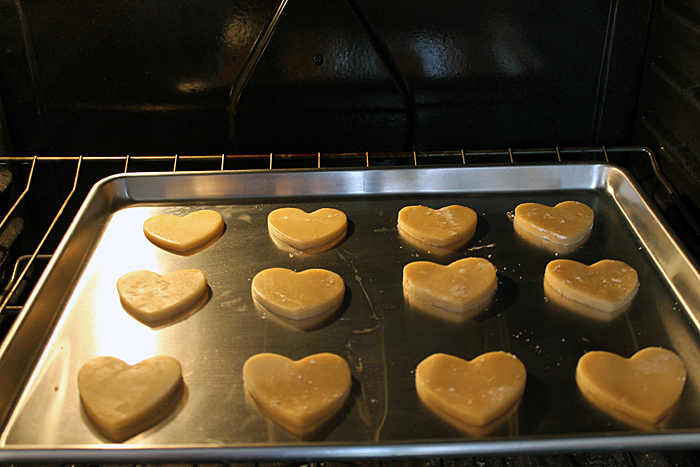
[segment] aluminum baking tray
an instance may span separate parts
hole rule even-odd
[[[696,447],[700,441],[700,340],[699,336],[700,280],[697,269],[625,170],[599,162],[526,165],[248,171],[117,175],[101,181],[91,191],[3,345],[0,360],[0,462],[131,462],[347,459]],[[157,354],[171,355],[182,363],[188,396],[168,420],[121,444],[110,444],[92,429],[81,407],[75,378],[81,365],[95,356],[112,355],[133,363]],[[505,350],[518,356],[527,367],[527,387],[516,416],[492,433],[467,433],[441,420],[419,402],[414,387],[414,367],[430,353],[443,352],[469,359],[489,350]],[[241,378],[242,363],[251,355],[266,351],[297,359],[315,352],[334,352],[346,359],[352,370],[354,388],[339,420],[312,436],[301,438],[273,424],[246,401]],[[678,408],[662,429],[642,429],[617,420],[591,406],[577,389],[574,373],[578,359],[589,350],[605,350],[628,356],[647,346],[663,346],[681,355],[689,376]],[[446,264],[469,255],[487,258],[498,268],[499,284],[495,304],[482,314],[459,321],[417,310],[405,303],[401,285],[403,265],[420,259]],[[348,288],[341,314],[314,329],[299,329],[256,310],[249,289],[254,274],[270,267],[331,269],[343,277]],[[543,290],[544,266],[559,256],[589,264],[604,258],[623,260],[639,272],[641,287],[629,311],[606,318],[573,312],[548,299]],[[180,321],[152,328],[137,321],[121,309],[116,289],[117,278],[138,268],[164,273],[183,268],[199,268],[207,274],[212,296],[204,308]],[[558,252],[527,242],[515,233],[510,215],[519,202],[538,202],[551,205],[571,198],[592,206],[596,219],[590,239],[572,252]],[[396,227],[398,209],[411,203],[437,207],[453,204],[470,205],[479,215],[476,237],[464,249],[453,252],[424,250],[403,240]],[[333,249],[316,255],[296,254],[276,247],[267,232],[266,217],[275,208],[293,206],[309,211],[330,206],[346,212],[350,224],[347,238]],[[170,213],[181,215],[203,208],[219,210],[227,224],[223,236],[208,248],[189,257],[157,249],[142,235],[142,222],[152,215]]]

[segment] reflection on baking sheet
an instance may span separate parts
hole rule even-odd
[[[155,330],[162,329],[166,327],[177,323],[183,321],[193,315],[208,303],[212,296],[212,292],[209,286],[207,292],[201,297],[191,306],[177,313],[173,317],[154,321],[147,321],[139,318],[138,313],[132,312],[131,308],[124,300],[120,300],[122,307],[130,316]]]
[[[345,308],[344,304],[345,300],[341,300],[340,302],[321,314],[310,318],[304,319],[296,320],[281,316],[266,308],[261,304],[257,300],[253,299],[256,310],[263,319],[268,319],[286,328],[291,330],[312,331],[326,326],[337,319],[341,315]]]
[[[319,254],[327,251],[333,248],[342,242],[346,236],[346,232],[343,232],[340,236],[324,244],[302,250],[296,248],[279,239],[276,235],[270,233],[269,236],[277,248],[294,256],[313,255]]]
[[[452,311],[441,308],[419,299],[404,290],[404,298],[405,306],[409,309],[418,311],[440,319],[456,323],[463,323],[477,318],[480,314],[488,309],[494,303],[495,293],[491,295],[488,299],[472,308],[463,312]]]
[[[423,404],[442,420],[461,432],[470,436],[479,437],[490,435],[512,435],[518,433],[518,420],[517,411],[520,403],[517,403],[502,415],[486,425],[480,426],[469,424],[447,413],[427,399],[425,399],[419,395],[419,398]]]
[[[402,227],[398,227],[398,231],[401,239],[410,246],[426,251],[426,252],[440,257],[444,257],[459,251],[465,247],[474,237],[476,233],[476,229],[462,239],[452,244],[442,247],[429,244],[421,241],[403,231]]]
[[[96,317],[93,335],[89,337],[95,344],[94,356],[104,355],[116,357],[132,365],[156,355],[159,337],[150,327],[142,325],[140,321],[136,320],[120,306],[120,300],[116,290],[116,279],[114,282],[108,281],[101,282],[97,292],[97,300],[94,305]],[[100,290],[104,288],[108,290]]]
[[[573,252],[587,241],[590,238],[591,230],[580,240],[570,245],[566,245],[558,244],[535,235],[522,228],[517,222],[513,221],[514,230],[520,238],[533,245],[539,247],[557,254],[565,254]]]
[[[192,256],[205,250],[217,242],[223,235],[226,229],[225,225],[221,232],[213,238],[205,243],[189,250],[182,252],[176,251],[172,249],[162,248],[163,250],[176,255],[184,257]]]
[[[250,407],[258,411],[273,423],[288,432],[306,441],[318,441],[324,439],[340,422],[345,417],[347,410],[347,402],[338,410],[327,415],[317,421],[304,426],[297,426],[283,420],[273,415],[254,399],[248,390],[244,390],[246,404]]]
[[[611,416],[617,420],[640,430],[649,431],[661,430],[665,428],[675,409],[675,407],[669,415],[656,424],[653,424],[642,421],[632,417],[605,404],[579,385],[581,392],[587,401],[597,409]]]
[[[558,306],[581,315],[585,317],[601,321],[610,321],[616,318],[630,308],[632,302],[613,312],[603,311],[572,300],[566,297],[551,287],[546,280],[543,280],[545,296],[547,300]]]

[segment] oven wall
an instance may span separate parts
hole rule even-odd
[[[644,67],[637,122],[633,138],[640,144],[650,147],[658,156],[662,169],[677,189],[682,200],[695,219],[700,219],[700,133],[700,4],[695,0],[666,0],[656,3],[653,11],[648,52]]]
[[[496,0],[490,2],[435,0],[430,2],[387,0],[195,0],[172,2],[160,0],[80,2],[64,0],[0,0],[0,93],[15,154],[99,154],[320,152],[482,149],[489,148],[612,145],[631,144],[653,0],[533,0],[528,2]]]

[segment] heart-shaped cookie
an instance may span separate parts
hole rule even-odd
[[[564,245],[573,245],[585,239],[592,229],[594,218],[594,213],[592,209],[583,203],[575,201],[564,201],[552,207],[536,203],[524,203],[517,206],[514,215],[514,222],[525,231],[554,243]]]
[[[569,299],[603,311],[614,312],[628,304],[634,297],[639,287],[638,274],[634,269],[623,262],[614,260],[602,260],[590,266],[572,260],[560,259],[551,262],[546,266],[544,280],[552,289]]]
[[[149,323],[161,321],[171,318],[182,312],[190,310],[195,307],[208,297],[208,286],[206,276],[202,271],[194,269],[185,269],[162,275],[149,271],[141,270],[128,273],[122,276],[117,282],[117,289],[122,305],[131,315],[144,322]]]
[[[403,207],[398,214],[398,229],[423,243],[440,247],[444,247],[458,242],[472,235],[475,231],[477,223],[477,215],[472,209],[459,205],[447,206],[436,210],[425,206],[418,205]]]
[[[271,268],[259,272],[252,280],[251,289],[253,298],[265,308],[286,318],[298,320],[308,319],[322,314],[339,306],[343,299],[345,291],[345,285],[343,279],[336,273],[322,269],[313,269],[297,272],[283,268]]]
[[[491,299],[495,293],[497,286],[497,270],[488,260],[481,258],[465,258],[444,266],[436,263],[425,261],[414,262],[406,265],[403,270],[403,284],[404,292],[431,305],[451,311],[462,312],[470,310]]]
[[[172,412],[184,391],[181,366],[177,360],[167,356],[158,356],[150,358],[132,366],[114,357],[102,356],[89,361],[82,366],[78,374],[78,386],[82,404],[86,413],[104,435],[114,441],[122,441],[160,422]]]
[[[300,427],[306,426],[329,420],[343,405],[350,392],[351,386],[351,373],[347,362],[337,355],[330,353],[315,354],[296,361],[277,354],[263,353],[250,357],[243,366],[243,377],[245,388],[255,401],[273,420],[278,419],[285,423]]]
[[[683,362],[674,352],[659,347],[650,347],[639,351],[628,359],[613,353],[602,351],[588,352],[580,358],[576,370],[576,380],[582,392],[600,407],[606,409],[614,415],[620,413],[639,421],[654,425],[658,423],[668,416],[678,402],[686,381],[686,372]]]
[[[155,245],[166,250],[179,253],[186,253],[208,245],[220,236],[224,229],[224,220],[219,212],[211,210],[202,210],[188,214],[183,217],[166,214],[151,217],[144,222],[143,229],[145,236]]]
[[[526,384],[526,368],[515,355],[499,351],[484,354],[470,361],[442,353],[433,354],[421,362],[417,367],[415,373],[415,381],[418,394],[428,407],[436,409],[466,423],[477,426],[485,426],[505,414],[521,400]]]
[[[281,208],[273,211],[268,215],[268,228],[270,235],[299,250],[305,250],[318,247],[336,241],[340,238],[344,237],[347,231],[347,216],[340,210],[329,208],[323,208],[309,213],[297,208]]]

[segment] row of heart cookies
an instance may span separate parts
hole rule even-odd
[[[417,307],[430,306],[449,312],[474,314],[487,306],[495,294],[498,282],[496,267],[486,259],[471,257],[462,259],[445,266],[427,261],[418,261],[407,264],[403,271],[403,289],[410,303]],[[251,284],[251,293],[254,301],[266,310],[288,319],[302,321],[331,314],[341,306],[345,292],[345,281],[336,273],[322,269],[310,269],[298,272],[283,268],[270,268],[255,274]],[[148,324],[156,324],[175,317],[183,312],[200,308],[208,298],[208,286],[205,274],[197,269],[184,269],[163,275],[143,270],[127,273],[118,279],[117,288],[123,308],[137,319]],[[603,311],[614,312],[630,303],[638,289],[638,277],[634,269],[618,261],[604,260],[589,266],[568,259],[559,259],[548,263],[544,275],[545,286],[579,304]]]
[[[301,251],[307,251],[316,248],[330,248],[343,239],[347,231],[347,217],[341,210],[322,208],[310,213],[291,207],[276,209],[270,213],[267,220],[268,230],[273,238]],[[574,201],[565,201],[553,207],[532,203],[524,203],[517,206],[514,213],[514,222],[521,230],[559,245],[575,245],[584,240],[591,230],[593,223],[593,211],[585,204]],[[473,210],[465,206],[451,205],[436,210],[425,206],[406,206],[398,212],[398,230],[425,244],[440,247],[446,247],[469,240],[475,232],[478,217]],[[225,226],[220,214],[212,210],[202,210],[180,217],[172,215],[159,215],[147,219],[143,227],[144,234],[154,244],[164,249],[179,253],[188,253],[207,246],[222,234]]]
[[[525,366],[515,355],[500,350],[480,355],[470,361],[442,353],[431,354],[415,367],[415,389],[419,398],[436,416],[470,435],[485,435],[497,428],[515,412],[525,392],[527,373]],[[288,431],[301,437],[311,434],[331,421],[345,405],[351,393],[352,377],[349,366],[343,358],[331,353],[314,354],[297,361],[272,353],[260,353],[247,358],[241,370],[246,393],[252,397],[255,406],[272,421]],[[86,363],[79,372],[78,381],[84,410],[107,437],[115,441],[123,441],[166,418],[176,406],[185,388],[180,364],[169,356],[156,356],[131,366],[113,357],[99,357]],[[669,417],[678,403],[686,381],[686,372],[682,362],[675,353],[658,347],[648,347],[636,353],[629,359],[604,351],[587,352],[578,361],[575,376],[580,391],[592,404],[618,419],[645,429],[656,428]]]

